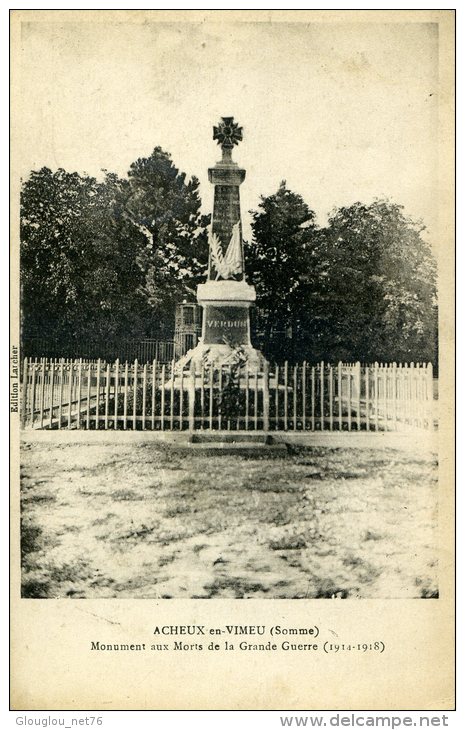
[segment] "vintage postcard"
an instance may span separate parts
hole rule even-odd
[[[12,695],[13,710],[450,710],[454,708],[454,338],[454,11],[199,11],[14,10],[11,14],[11,292],[10,405],[12,432]]]

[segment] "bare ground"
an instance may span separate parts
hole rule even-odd
[[[22,596],[33,598],[381,598],[412,597],[429,598],[437,596],[437,461],[430,453],[408,453],[391,449],[342,449],[293,447],[288,455],[253,456],[182,452],[166,445],[145,443],[113,443],[80,444],[28,443],[22,446]]]

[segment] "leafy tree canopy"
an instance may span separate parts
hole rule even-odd
[[[280,185],[278,193],[262,200],[258,211],[253,214],[254,243],[249,249],[251,275],[257,272],[260,283],[258,305],[272,320],[288,301],[287,322],[292,324],[292,342],[286,345],[290,358],[311,360],[412,361],[436,360],[437,322],[436,281],[436,264],[429,247],[422,237],[423,227],[405,215],[402,206],[383,200],[377,200],[369,205],[358,203],[333,211],[325,228],[316,229],[313,215],[301,198]],[[279,359],[283,346],[281,336],[268,354]]]
[[[298,194],[294,193],[287,188],[286,182],[282,181],[277,192],[269,197],[262,197],[257,211],[251,211],[252,219],[253,243],[246,246],[246,263],[249,280],[256,286],[260,312],[259,318],[264,329],[264,339],[263,346],[269,355],[281,359],[289,355],[282,333],[287,327],[292,326],[303,302],[302,298],[304,290],[302,283],[308,276],[308,267],[318,236],[315,224],[315,214]],[[273,337],[273,333],[279,333],[277,337]]]
[[[195,177],[187,181],[185,173],[180,173],[171,160],[170,155],[157,146],[150,157],[139,159],[131,165],[128,173],[129,183],[128,195],[125,204],[125,215],[146,237],[147,243],[144,254],[139,261],[146,274],[145,293],[150,304],[157,307],[165,300],[168,293],[174,298],[179,297],[179,290],[189,279],[191,288],[200,282],[208,256],[208,243],[206,229],[210,218],[200,214],[199,180]]]
[[[44,168],[32,173],[22,186],[21,203],[21,253],[23,338],[36,336],[64,338],[87,337],[93,339],[119,337],[127,339],[149,335],[157,331],[171,329],[174,315],[174,304],[194,286],[207,262],[207,217],[201,215],[197,178],[187,179],[173,164],[168,154],[157,147],[149,158],[139,159],[131,166],[126,180],[106,171],[102,183],[93,177]]]

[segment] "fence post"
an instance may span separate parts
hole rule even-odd
[[[288,361],[286,360],[284,364],[284,419],[285,417],[284,425],[284,429],[288,431]]]
[[[209,430],[212,431],[213,429],[213,381],[214,377],[213,366],[212,362],[209,367]]]
[[[428,420],[428,430],[433,431],[434,429],[434,408],[433,410],[434,402],[433,377],[433,369],[432,364],[430,361],[427,366],[427,380]]]
[[[365,376],[364,381],[365,379],[365,428],[368,433],[371,430],[370,421],[370,366],[365,364]]]
[[[161,373],[161,417],[160,426],[161,430],[164,430],[165,424],[164,412],[165,410],[165,376],[166,368],[165,363],[162,364]]]
[[[275,430],[279,430],[279,367],[276,363],[275,368]]]
[[[109,404],[110,388],[111,376],[110,365],[111,364],[107,363],[106,373],[105,388],[105,400],[104,423],[104,429],[106,430],[108,429],[109,415]]]
[[[202,360],[200,372],[200,427],[202,431],[204,427],[205,407],[205,364],[203,360]],[[194,368],[195,376],[197,371]],[[196,385],[196,383],[193,384]]]
[[[347,401],[348,405],[347,416],[347,426],[349,433],[352,429],[352,368],[350,365],[346,365],[347,383]]]
[[[374,364],[374,398],[375,420],[375,431],[379,431],[379,365],[377,361]]]
[[[195,421],[195,405],[196,383],[196,372],[195,365],[192,360],[190,366],[190,371],[188,391],[188,419],[189,431],[192,432],[194,431]],[[203,388],[203,379],[202,380],[202,390]]]
[[[182,366],[179,372],[179,429],[183,431],[183,425],[184,417],[183,419],[184,399],[184,367]]]
[[[255,369],[254,376],[254,430],[257,431],[258,429],[258,414],[259,410],[258,405],[258,364]]]
[[[328,383],[328,390],[329,412],[329,427],[330,431],[333,431],[334,411],[334,378],[333,367],[332,365],[329,366]]]
[[[269,365],[266,360],[263,367],[263,372],[262,376],[263,380],[263,430],[268,434],[269,428]],[[294,395],[294,403],[295,401],[297,392],[297,388],[295,388]]]
[[[383,398],[384,420],[384,426],[385,432],[389,430],[388,415],[388,411],[387,388],[387,365],[385,362],[383,365]]]
[[[175,378],[175,362],[173,359],[171,362],[171,368],[170,375],[171,373],[170,382],[170,430],[174,430],[174,396],[175,388],[174,390]]]
[[[23,386],[20,420],[22,428],[24,428],[26,424],[27,395],[28,383],[28,358],[25,356],[23,366],[23,377],[22,388]]]
[[[21,427],[24,428],[26,424],[27,393],[28,379],[29,375],[28,370],[28,360],[25,356],[23,364],[23,391],[21,395],[21,410],[20,417]]]
[[[302,417],[302,426],[304,432],[306,429],[306,368],[307,364],[304,360],[302,367],[302,412],[303,410]]]
[[[218,363],[218,388],[219,392],[218,409],[218,430],[222,430],[222,402],[221,398],[223,387],[223,367],[221,363]]]
[[[91,384],[92,374],[92,363],[88,361],[87,366],[87,392],[86,415],[86,429],[89,430],[90,428],[90,418],[91,388],[92,382]]]
[[[138,366],[138,360],[135,358],[134,365],[133,391],[133,412],[132,421],[133,427],[134,432],[136,430],[137,420],[137,388]]]
[[[296,431],[297,429],[297,384],[298,366],[294,363],[293,370],[293,430]]]
[[[117,357],[115,364],[115,370],[114,393],[114,429],[117,430],[118,418],[118,401],[119,379],[119,360]]]
[[[67,428],[71,430],[72,420],[72,407],[73,385],[73,381],[74,369],[73,371],[74,364],[73,366],[74,361],[70,361],[69,366],[69,371],[68,394],[68,419]]]
[[[64,362],[61,358],[60,365],[60,384],[59,397],[58,420],[58,429],[61,429],[62,426],[63,408],[64,380]]]
[[[356,370],[357,406],[356,404],[357,430],[360,431],[361,429],[361,365],[360,361],[357,361],[356,366]]]
[[[128,396],[129,368],[127,359],[125,363],[124,378],[124,384],[125,384],[124,388],[123,409],[123,429],[126,430],[127,428],[127,414]]]
[[[315,432],[315,392],[316,394],[315,385],[315,366],[313,365],[311,369],[311,430]]]
[[[147,363],[144,363],[143,372],[142,406],[142,430],[146,430],[146,406],[147,384]]]
[[[408,370],[409,376],[409,425],[415,425],[415,413],[414,390],[414,362],[410,362],[410,365]]]
[[[41,372],[40,395],[39,402],[40,414],[39,416],[40,420],[40,428],[43,428],[44,413],[45,403],[44,399],[45,393],[45,360],[43,357],[41,360]]]
[[[151,421],[151,426],[152,430],[155,430],[155,421],[156,399],[157,375],[157,361],[154,359],[152,362],[152,401],[151,406],[152,410]]]
[[[52,429],[53,425],[53,418],[54,396],[54,387],[55,365],[54,361],[51,361],[50,366],[50,405],[49,424],[49,428]]]
[[[100,393],[100,380],[101,362],[100,357],[97,362],[96,383],[96,413],[95,430],[99,430],[99,425]]]
[[[76,428],[80,430],[81,410],[81,399],[82,377],[82,359],[80,357],[78,367],[78,380],[77,403],[77,413]]]

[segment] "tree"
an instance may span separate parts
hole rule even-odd
[[[437,324],[436,263],[429,246],[422,238],[423,226],[405,215],[402,206],[383,200],[377,200],[368,206],[359,202],[332,212],[326,229],[321,232],[317,281],[311,276],[313,288],[308,299],[306,328],[306,337],[312,344],[313,358],[326,360],[395,361],[436,361]]]
[[[118,217],[118,200],[125,184],[114,175],[108,175],[100,184],[95,178],[67,172],[62,169],[53,172],[46,167],[30,175],[23,186],[21,198],[21,268],[23,337],[51,337],[64,341],[78,337],[107,338],[120,334],[125,328],[139,329],[137,321],[145,302],[136,290],[143,282],[143,278],[134,261],[135,238],[143,239]]]
[[[257,304],[263,324],[265,354],[270,358],[293,357],[291,343],[282,335],[287,329],[292,328],[294,350],[296,345],[296,335],[305,293],[309,286],[310,261],[318,239],[314,213],[299,195],[286,188],[286,182],[282,181],[277,192],[269,197],[262,196],[258,211],[251,211],[252,219],[253,243],[246,246],[246,264],[248,276],[257,289]]]
[[[172,163],[168,154],[157,147],[149,158],[137,160],[130,168],[128,180],[107,172],[101,183],[94,178],[60,169],[55,172],[45,168],[33,173],[23,185],[21,197],[21,261],[23,338],[52,336],[64,342],[79,338],[98,340],[116,338],[129,339],[173,330],[174,306],[196,282],[207,261],[206,217],[201,215],[197,179],[186,181]]]
[[[150,157],[139,159],[132,164],[128,173],[129,185],[124,214],[146,238],[145,250],[139,254],[139,264],[145,275],[143,293],[150,305],[156,309],[172,310],[181,293],[193,292],[204,274],[208,259],[208,247],[207,226],[210,218],[200,213],[199,181],[195,176],[187,182],[185,173],[180,173],[173,163],[169,154],[157,146]]]
[[[437,328],[436,263],[429,246],[422,237],[424,226],[405,215],[402,206],[379,199],[369,205],[359,203],[333,211],[325,228],[316,228],[313,213],[301,197],[289,191],[282,182],[277,194],[262,199],[258,211],[252,212],[253,243],[247,247],[249,278],[257,287],[257,304],[265,320],[263,349],[270,359],[382,362],[391,361],[437,361]],[[287,327],[292,327],[292,343],[283,336]],[[277,339],[272,336],[273,328],[281,334]]]

